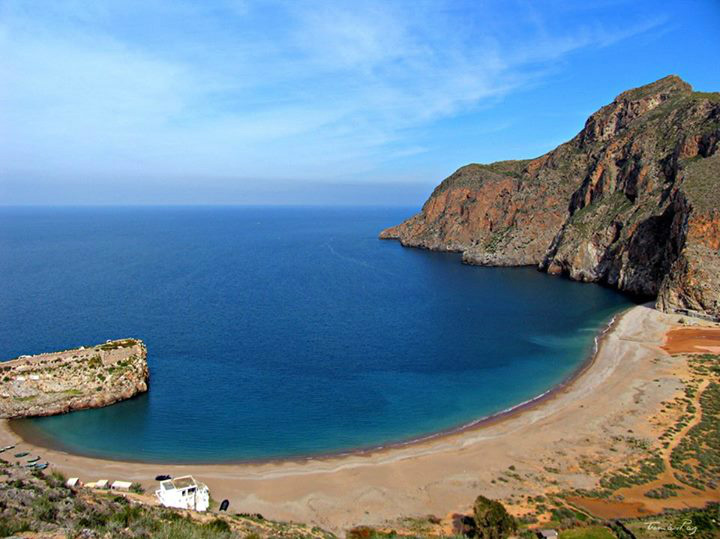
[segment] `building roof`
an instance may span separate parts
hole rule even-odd
[[[191,487],[203,488],[205,485],[197,481],[190,475],[167,480],[160,482],[161,485],[164,490],[179,490]]]
[[[114,489],[123,489],[128,490],[132,486],[132,482],[116,480],[111,484],[111,488]]]
[[[558,532],[556,530],[552,529],[543,529],[538,532],[542,535],[542,536],[548,538],[552,537],[556,537],[558,536]]]
[[[71,487],[78,486],[78,485],[80,482],[78,477],[71,477],[66,481],[66,485],[67,487]]]

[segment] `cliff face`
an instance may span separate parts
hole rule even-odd
[[[34,356],[23,356],[17,359],[0,363],[0,418],[12,418],[53,415],[81,409],[102,407],[131,397],[148,389],[149,373],[146,360],[146,349],[142,341],[130,339],[107,342],[102,345]]]
[[[401,224],[382,231],[380,238],[400,240],[403,245],[462,252],[464,262],[483,265],[537,265],[540,269],[581,281],[602,282],[642,297],[655,298],[662,310],[692,310],[720,317],[720,156],[720,93],[698,93],[676,76],[669,76],[652,84],[622,93],[615,100],[592,115],[578,135],[547,154],[532,160],[465,166],[437,186],[420,213]]]

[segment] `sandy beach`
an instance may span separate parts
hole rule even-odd
[[[154,476],[163,472],[177,476],[190,473],[207,483],[215,500],[229,499],[231,512],[261,513],[267,518],[305,522],[338,532],[357,525],[391,525],[397,517],[435,515],[443,517],[450,513],[467,511],[477,494],[503,499],[517,512],[523,508],[519,496],[540,494],[550,489],[596,487],[598,474],[632,457],[637,450],[630,444],[617,441],[641,437],[654,443],[660,426],[650,420],[664,402],[673,399],[683,391],[682,377],[687,361],[662,349],[667,331],[677,324],[679,317],[664,314],[646,306],[635,306],[621,315],[600,341],[596,355],[579,376],[547,398],[488,423],[470,429],[410,445],[361,454],[294,461],[243,464],[193,465],[161,465],[99,460],[35,446],[21,440],[3,421],[0,431],[0,445],[15,443],[19,450],[36,452],[67,476],[79,476],[82,480],[117,479],[141,482],[150,492],[156,487]],[[666,501],[667,506],[686,503],[682,498]]]

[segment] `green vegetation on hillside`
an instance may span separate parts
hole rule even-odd
[[[489,499],[483,496],[478,496],[474,503],[473,510],[475,525],[475,533],[478,538],[483,539],[506,539],[517,530],[517,524],[514,519],[500,502]]]
[[[587,526],[589,527],[573,528],[575,529],[564,530],[559,533],[559,539],[615,539],[615,536],[608,528],[600,526]]]
[[[706,211],[717,211],[720,206],[720,176],[717,174],[720,169],[720,152],[708,158],[695,158],[685,163],[684,170],[685,181],[684,188],[691,203],[698,209]],[[718,130],[720,138],[720,126]]]
[[[203,515],[202,520],[193,519],[188,512],[141,504],[120,495],[70,489],[64,486],[65,478],[57,473],[46,474],[40,471],[34,471],[0,460],[0,538],[24,532],[36,532],[83,539],[104,538],[121,539],[128,538],[162,539],[257,539],[270,538],[317,539],[334,539],[333,535],[318,528],[309,528],[302,525],[270,521],[241,515]]]
[[[691,428],[672,452],[671,459],[672,466],[676,471],[674,475],[682,483],[701,490],[716,487],[720,479],[720,383],[712,381],[699,397],[702,410],[700,422]]]
[[[98,348],[102,350],[112,350],[124,348],[128,348],[140,344],[136,339],[122,339],[120,340],[112,341],[99,346]]]
[[[720,507],[719,503],[710,504],[705,508],[670,512],[660,515],[655,515],[637,519],[624,520],[623,525],[639,539],[718,539],[720,535]],[[618,535],[618,539],[630,539],[629,536]]]

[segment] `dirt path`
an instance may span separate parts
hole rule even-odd
[[[700,405],[700,397],[710,384],[710,380],[706,379],[701,381],[692,400],[692,404],[696,411],[692,418],[685,427],[673,437],[669,446],[663,450],[662,455],[664,470],[656,480],[640,485],[619,489],[615,494],[623,496],[625,502],[641,502],[645,509],[650,512],[659,512],[666,508],[682,508],[702,506],[708,502],[720,500],[720,492],[708,490],[700,491],[682,483],[675,478],[671,460],[673,450],[677,447],[692,428],[700,423],[702,419],[702,409]],[[648,498],[645,493],[651,490],[661,488],[667,484],[673,484],[682,488],[676,492],[679,496],[661,499]]]
[[[703,506],[710,502],[720,501],[720,490],[698,490],[677,480],[674,475],[675,469],[672,465],[672,453],[693,428],[702,421],[701,396],[711,383],[710,378],[701,379],[696,389],[692,401],[686,405],[679,415],[675,418],[674,423],[692,406],[696,411],[685,426],[673,435],[668,447],[660,449],[664,469],[657,479],[650,482],[619,489],[614,492],[614,500],[577,497],[568,500],[572,503],[587,510],[601,518],[627,518],[662,512],[666,509],[680,509]],[[663,350],[676,356],[695,353],[707,353],[704,343],[711,334],[714,338],[720,336],[720,332],[717,328],[687,331],[687,328],[669,330]],[[679,487],[676,491],[677,495],[666,498],[651,498],[645,495],[649,491],[662,488],[669,484]],[[689,371],[682,377],[686,384],[692,384],[694,380]]]

